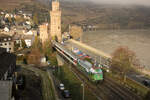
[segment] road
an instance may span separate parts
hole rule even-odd
[[[52,74],[55,69],[51,67],[50,66],[47,70],[49,76],[51,76],[55,87],[55,89],[58,95],[59,100],[71,100],[71,98],[64,98],[61,93],[63,92],[59,90],[58,87],[61,82]],[[65,84],[64,83],[64,85],[65,85]]]
[[[136,81],[143,85],[143,81],[146,80],[150,80],[149,78],[144,75],[143,75],[139,73],[133,72],[135,73],[128,73],[127,76]]]

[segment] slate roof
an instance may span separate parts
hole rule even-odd
[[[16,63],[16,55],[10,53],[4,52],[5,53],[1,53],[0,56],[0,80],[2,78],[8,69],[10,65]],[[14,65],[13,67],[15,67]],[[0,100],[1,100],[1,99],[0,98]]]
[[[1,48],[0,46],[0,54],[6,52],[6,48]]]
[[[0,81],[0,100],[11,100],[12,90],[12,81]]]

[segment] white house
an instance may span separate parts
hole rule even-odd
[[[24,39],[26,44],[28,48],[31,47],[34,40],[34,35],[26,35],[22,38]]]
[[[15,16],[12,14],[9,16],[12,18]]]
[[[5,16],[5,18],[8,18],[9,16],[8,12]]]
[[[9,32],[9,28],[7,27],[5,27],[4,30],[5,32]]]
[[[4,15],[4,12],[1,12],[2,15]]]
[[[25,39],[25,42],[28,48],[32,46],[32,40],[30,39]]]
[[[30,21],[26,21],[26,24],[31,25],[31,22]]]
[[[31,30],[26,33],[24,34],[27,35],[33,35],[33,32]]]
[[[14,15],[14,18],[17,18],[17,15]]]
[[[46,63],[46,57],[42,57],[41,59],[41,63]]]

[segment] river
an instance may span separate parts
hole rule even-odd
[[[130,50],[134,51],[137,57],[140,61],[141,65],[146,66],[144,67],[150,68],[150,30],[146,30],[142,29],[140,30],[102,30],[96,31],[84,32],[83,36],[82,34],[82,39],[83,43],[87,44],[102,51],[111,55],[115,50],[116,49],[121,46],[127,46]]]

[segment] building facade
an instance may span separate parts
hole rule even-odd
[[[4,50],[0,48],[0,100],[13,100],[12,97],[13,99],[12,92],[13,92],[12,89],[13,85],[12,87],[15,77],[14,73],[16,68],[16,56],[14,54],[8,53]]]
[[[49,36],[48,33],[48,23],[45,23],[39,26],[40,38],[41,42],[43,43],[47,41]]]
[[[0,46],[0,54],[7,51],[6,50],[5,48],[1,48]]]
[[[51,20],[50,24],[51,22],[50,29],[50,33],[52,40],[56,40],[60,42],[62,41],[61,26],[61,14],[60,5],[58,0],[54,0],[53,2],[52,0],[52,11],[50,11],[50,22]]]
[[[1,52],[3,53],[0,53],[0,80],[2,81],[9,80],[12,76],[16,68],[16,56],[13,54],[5,52]]]
[[[69,32],[73,39],[80,39],[81,43],[82,41],[82,37],[83,31],[81,27],[82,26],[74,25],[69,25]]]
[[[9,52],[14,52],[14,42],[11,36],[3,34],[0,34],[0,47],[5,48],[6,48],[6,51]]]
[[[32,45],[35,39],[35,36],[33,35],[24,35],[23,37],[23,41],[24,40],[27,47],[30,48]]]

